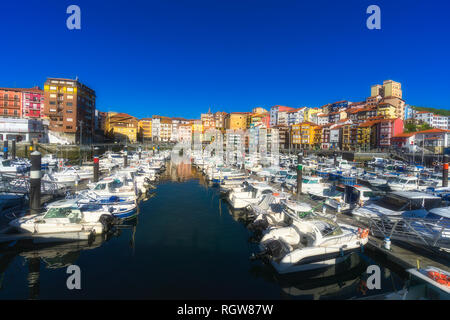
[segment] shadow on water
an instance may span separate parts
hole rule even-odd
[[[0,246],[0,299],[36,298],[47,299],[215,299],[347,299],[401,289],[403,280],[384,265],[380,265],[382,272],[382,290],[368,291],[364,285],[367,278],[366,270],[368,265],[380,262],[366,254],[354,254],[340,264],[321,270],[305,273],[280,276],[269,264],[258,261],[250,261],[250,256],[258,251],[258,244],[252,241],[253,233],[247,229],[249,219],[245,210],[231,210],[216,188],[210,187],[204,176],[189,164],[175,166],[168,163],[153,194],[147,195],[140,204],[138,215],[115,229],[105,237],[96,237],[94,242],[80,242],[41,245],[19,242]],[[83,291],[68,290],[65,283],[68,276],[65,269],[72,264],[78,264],[83,273]]]

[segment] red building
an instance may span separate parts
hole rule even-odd
[[[377,143],[378,147],[382,148],[386,148],[392,146],[392,138],[402,133],[403,131],[403,119],[398,118],[396,119],[387,119],[377,120],[378,123],[376,124],[377,128]]]
[[[41,118],[43,114],[44,102],[44,91],[40,89],[37,85],[36,87],[29,89],[22,89],[22,117],[27,118]]]

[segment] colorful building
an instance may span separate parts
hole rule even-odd
[[[22,98],[22,89],[16,88],[0,88],[0,116],[4,117],[8,117],[19,118],[22,116],[22,103],[23,105]]]
[[[133,143],[137,142],[139,127],[137,118],[125,113],[109,112],[105,124],[105,135],[108,136],[116,141],[123,142],[128,142]]]
[[[139,136],[141,141],[144,142],[151,141],[152,139],[152,118],[143,118],[138,121],[139,131]]]
[[[280,112],[286,111],[291,111],[295,109],[290,107],[285,106],[275,105],[276,106],[272,106],[270,110],[270,124],[271,128],[273,126],[279,125],[278,118],[279,111]]]
[[[95,125],[95,108],[96,96],[95,91],[83,84],[78,79],[48,78],[44,85],[44,114],[49,120],[49,130],[64,135],[64,138],[69,139],[73,142],[79,142],[81,136],[81,143],[92,143]]]
[[[228,114],[225,118],[225,128],[228,130],[246,130],[247,128],[247,124],[249,116],[249,112],[235,112]]]
[[[378,104],[377,111],[377,116],[383,116],[381,117],[388,119],[397,117],[396,116],[396,107],[386,102],[382,102]]]
[[[297,148],[306,149],[310,149],[316,145],[320,145],[321,137],[322,133],[321,131],[321,127],[314,123],[310,122],[303,122],[292,126],[291,132],[292,140],[293,145]]]

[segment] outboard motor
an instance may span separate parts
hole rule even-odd
[[[115,218],[111,215],[104,214],[100,216],[99,221],[103,226],[106,231],[110,229],[111,228],[113,224],[115,219],[113,219]]]
[[[262,218],[255,221],[251,223],[248,227],[249,230],[256,232],[261,232],[265,230],[269,227],[269,223],[266,216],[263,216]]]
[[[285,255],[289,253],[289,245],[286,243],[281,239],[270,239],[261,244],[264,246],[264,250],[260,253],[254,254],[251,257],[252,260],[261,259],[266,259],[271,258],[274,260],[278,260],[282,259]]]

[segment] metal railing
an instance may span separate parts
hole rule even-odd
[[[397,240],[423,246],[430,249],[441,249],[439,248],[450,250],[450,221],[443,219],[439,220],[423,218],[384,217],[377,218],[373,217],[360,217],[359,221],[364,224],[369,228],[372,235],[377,237],[384,238],[388,237],[392,240]]]

